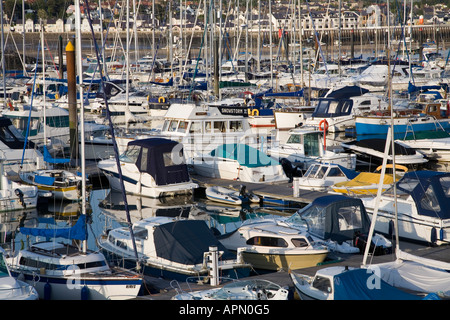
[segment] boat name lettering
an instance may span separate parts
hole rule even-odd
[[[248,116],[248,113],[247,108],[237,107],[218,107],[219,111],[224,115],[231,115],[244,116],[244,117]]]

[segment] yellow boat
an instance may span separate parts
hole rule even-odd
[[[382,166],[379,166],[375,172],[362,172],[353,179],[348,181],[337,183],[330,187],[335,192],[351,195],[376,195],[377,193],[381,175],[380,171]],[[392,173],[385,173],[383,181],[382,190],[383,192],[387,189],[391,187],[394,181],[394,177]],[[396,172],[398,169],[401,173],[396,175],[396,181],[398,181],[404,173],[408,171],[407,167],[400,165],[396,165]],[[389,164],[385,167],[388,169],[392,169],[394,165]]]

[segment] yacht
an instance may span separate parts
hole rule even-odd
[[[155,198],[184,194],[191,194],[198,185],[191,180],[184,157],[183,146],[178,142],[162,138],[148,138],[130,141],[126,150],[119,158],[125,191],[130,194],[139,195]],[[98,162],[97,166],[106,176],[112,189],[122,191],[120,173],[117,167],[117,163],[116,159],[106,159]]]

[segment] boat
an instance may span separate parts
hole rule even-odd
[[[344,149],[357,154],[357,160],[362,163],[375,164],[378,166],[381,164],[384,157],[384,151],[386,144],[386,139],[378,138],[369,138],[371,139],[356,140],[348,142],[342,142],[341,144]],[[399,141],[395,141],[394,145],[395,153],[395,163],[413,168],[421,166],[427,163],[428,159],[421,153]],[[392,162],[392,147],[389,143],[389,152],[387,155],[389,161]]]
[[[134,298],[138,295],[142,282],[142,277],[137,273],[117,267],[110,267],[104,255],[90,250],[81,250],[80,247],[65,243],[63,239],[79,240],[83,241],[87,239],[86,215],[82,214],[77,220],[76,224],[71,227],[63,228],[47,228],[21,227],[19,231],[21,235],[58,239],[51,241],[36,241],[28,248],[10,252],[6,260],[13,276],[33,285],[36,289],[41,299],[83,300],[88,299],[96,300],[113,299],[129,299]]]
[[[208,282],[212,267],[208,262],[213,252],[220,251],[220,259],[216,268],[222,276],[229,276],[233,278],[238,278],[248,276],[250,269],[250,265],[243,262],[242,258],[228,251],[215,237],[205,221],[158,216],[146,218],[136,222],[132,226],[139,261],[145,273],[169,279],[185,280],[189,277],[196,277]],[[99,245],[112,259],[116,258],[136,263],[130,230],[127,226],[110,230],[99,241]]]
[[[282,224],[271,218],[263,219],[245,220],[239,228],[227,234],[222,235],[218,237],[220,241],[227,249],[242,253],[244,261],[248,262],[256,269],[277,271],[290,268],[295,269],[311,267],[323,262],[326,258],[329,252],[328,248],[320,244],[314,242],[310,235],[305,228],[298,228],[292,225]]]
[[[5,171],[2,162],[4,160],[0,160],[0,212],[6,212],[20,210],[31,209],[37,207],[38,197],[38,188],[34,186],[27,185],[10,179]]]
[[[229,188],[218,186],[210,186],[205,189],[206,198],[212,201],[230,204],[239,205],[246,203],[259,203],[261,198],[251,193],[246,193],[246,186],[241,186],[241,189],[239,191]]]
[[[44,167],[44,163],[43,154],[38,150],[36,148],[34,142],[29,141],[25,144],[25,138],[16,127],[12,124],[11,120],[5,117],[0,117],[0,150],[1,148],[0,158],[3,168],[3,173],[14,180],[19,180],[18,173],[22,167],[31,170],[40,169]]]
[[[192,195],[182,195],[170,197],[153,198],[142,196],[127,194],[127,205],[130,218],[132,223],[149,217],[162,216],[184,218],[189,218],[196,208],[194,204]],[[110,191],[103,200],[99,202],[99,208],[102,214],[122,223],[126,222],[127,218],[124,214],[125,206],[125,202],[121,193],[115,190],[110,190]]]
[[[290,179],[286,175],[279,161],[271,157],[257,149],[249,145],[238,143],[233,143],[229,144],[224,144],[216,148],[209,153],[198,156],[193,159],[193,170],[199,175],[209,177],[243,182],[264,183],[273,183],[286,182]]]
[[[283,159],[287,160],[297,167],[303,170],[307,170],[309,166],[315,163],[333,163],[349,169],[355,170],[356,166],[356,155],[345,152],[341,146],[335,145],[326,145],[326,138],[323,132],[317,128],[313,127],[302,127],[300,128],[296,128],[289,131],[286,143],[278,144],[280,145],[274,144],[268,149],[267,153],[271,156],[281,161]]]
[[[371,195],[375,196],[379,187],[380,183],[381,171],[382,166],[380,166],[373,172],[360,172],[357,176],[352,179],[348,181],[338,182],[331,186],[330,189],[335,192],[354,196],[357,195]],[[392,186],[393,183],[400,178],[404,173],[408,171],[407,167],[399,165],[396,165],[396,180],[394,180],[393,174],[385,174],[383,178],[382,187],[382,192],[383,192]],[[393,169],[393,164],[390,164],[385,167]],[[403,173],[399,172],[403,171]]]
[[[224,144],[237,143],[244,143],[253,146],[259,146],[260,142],[257,138],[265,135],[258,135],[254,133],[250,125],[247,107],[227,105],[218,103],[212,104],[174,103],[172,103],[164,117],[164,121],[159,136],[182,143],[184,147],[186,162],[188,164],[192,164],[193,158],[207,153]]]
[[[385,191],[378,200],[379,206],[375,231],[385,234],[393,234],[393,223],[396,214],[394,208],[398,213],[398,235],[405,240],[436,244],[444,244],[449,241],[450,229],[450,201],[447,196],[447,182],[450,178],[450,173],[435,171],[414,171],[410,172],[406,172],[402,178],[395,183],[396,197],[394,197],[394,189],[393,187]],[[362,197],[361,199],[370,216],[374,213],[375,205],[378,197]],[[394,207],[395,200],[398,204]]]
[[[394,138],[399,139],[403,138],[408,132],[433,131],[442,129],[446,130],[450,129],[450,118],[442,118],[440,108],[436,108],[435,105],[429,105],[433,111],[426,109],[395,109],[393,114]],[[358,136],[368,135],[377,136],[384,139],[391,124],[391,116],[388,110],[383,111],[377,111],[369,112],[360,115],[355,118],[355,129]]]
[[[429,161],[435,161],[445,165],[450,161],[450,135],[447,131],[443,130],[438,130],[434,131],[423,131],[407,135],[404,139],[397,139],[402,143],[407,146],[419,152],[425,156]]]
[[[198,185],[191,180],[184,157],[183,146],[177,142],[162,138],[148,138],[130,141],[126,150],[119,158],[125,190],[127,193],[155,198],[170,196],[181,194],[191,194]],[[116,159],[106,159],[98,162],[97,166],[106,176],[112,189],[121,191],[120,179]]]
[[[378,274],[368,269],[356,268],[351,268],[344,266],[337,266],[333,267],[329,267],[318,270],[314,276],[310,276],[292,271],[289,273],[294,285],[296,291],[302,300],[439,300],[436,294],[425,295],[420,292],[413,294],[399,289],[389,284],[380,278]]]
[[[288,225],[306,228],[308,233],[318,242],[325,245],[331,250],[346,253],[358,253],[367,246],[367,241],[365,241],[369,232],[370,223],[370,219],[365,207],[361,199],[338,194],[319,196],[305,207],[300,209],[290,217],[284,219],[284,223]],[[389,253],[392,249],[392,243],[380,234],[376,234],[376,239],[369,242],[374,254],[379,255]]]
[[[367,93],[362,95],[348,98],[334,98],[336,97],[322,98],[318,99],[317,105],[312,115],[303,122],[303,126],[310,126],[321,127],[326,126],[329,132],[344,132],[346,128],[355,126],[355,118],[360,114],[374,110],[385,109],[387,106],[385,102],[381,100],[379,96]]]
[[[233,278],[232,281],[222,287],[195,291],[186,292],[178,288],[175,288],[178,293],[170,299],[172,300],[249,300],[288,300],[289,296],[289,291],[274,282],[262,279],[235,280]]]
[[[33,286],[21,280],[17,279],[12,276],[4,257],[4,249],[0,253],[0,300],[38,300],[39,298],[38,292],[36,290]]]
[[[29,171],[22,171],[18,173],[22,181],[28,185],[37,187],[39,195],[46,198],[51,197],[57,200],[78,201],[81,199],[81,185],[82,177],[70,171],[62,169],[39,169],[41,170]]]
[[[322,191],[326,191],[330,190],[332,186],[338,183],[350,181],[358,175],[357,171],[346,168],[334,163],[314,163],[316,164],[311,164],[303,176],[293,179],[296,181],[294,185],[299,189],[306,190]]]

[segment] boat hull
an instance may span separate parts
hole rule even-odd
[[[276,271],[280,270],[297,269],[311,267],[315,266],[325,260],[328,254],[328,251],[324,250],[316,253],[312,253],[288,254],[259,253],[255,252],[244,251],[243,254],[244,261],[251,264],[255,269],[271,270]]]
[[[81,277],[71,276],[65,277],[51,276],[43,274],[29,273],[11,269],[11,273],[13,277],[19,277],[25,282],[35,287],[41,299],[54,300],[122,300],[135,298],[138,294],[142,283],[142,279],[138,277],[120,278],[109,277],[106,275],[103,277]]]
[[[432,117],[418,117],[416,120],[409,117],[404,117],[402,118],[394,118],[394,131],[396,136],[393,138],[402,138],[406,132],[433,131],[440,129],[440,126],[446,130],[450,128],[450,119],[442,119],[437,121]],[[389,117],[385,117],[360,117],[356,118],[355,125],[356,132],[358,136],[363,135],[386,135],[391,123]]]

